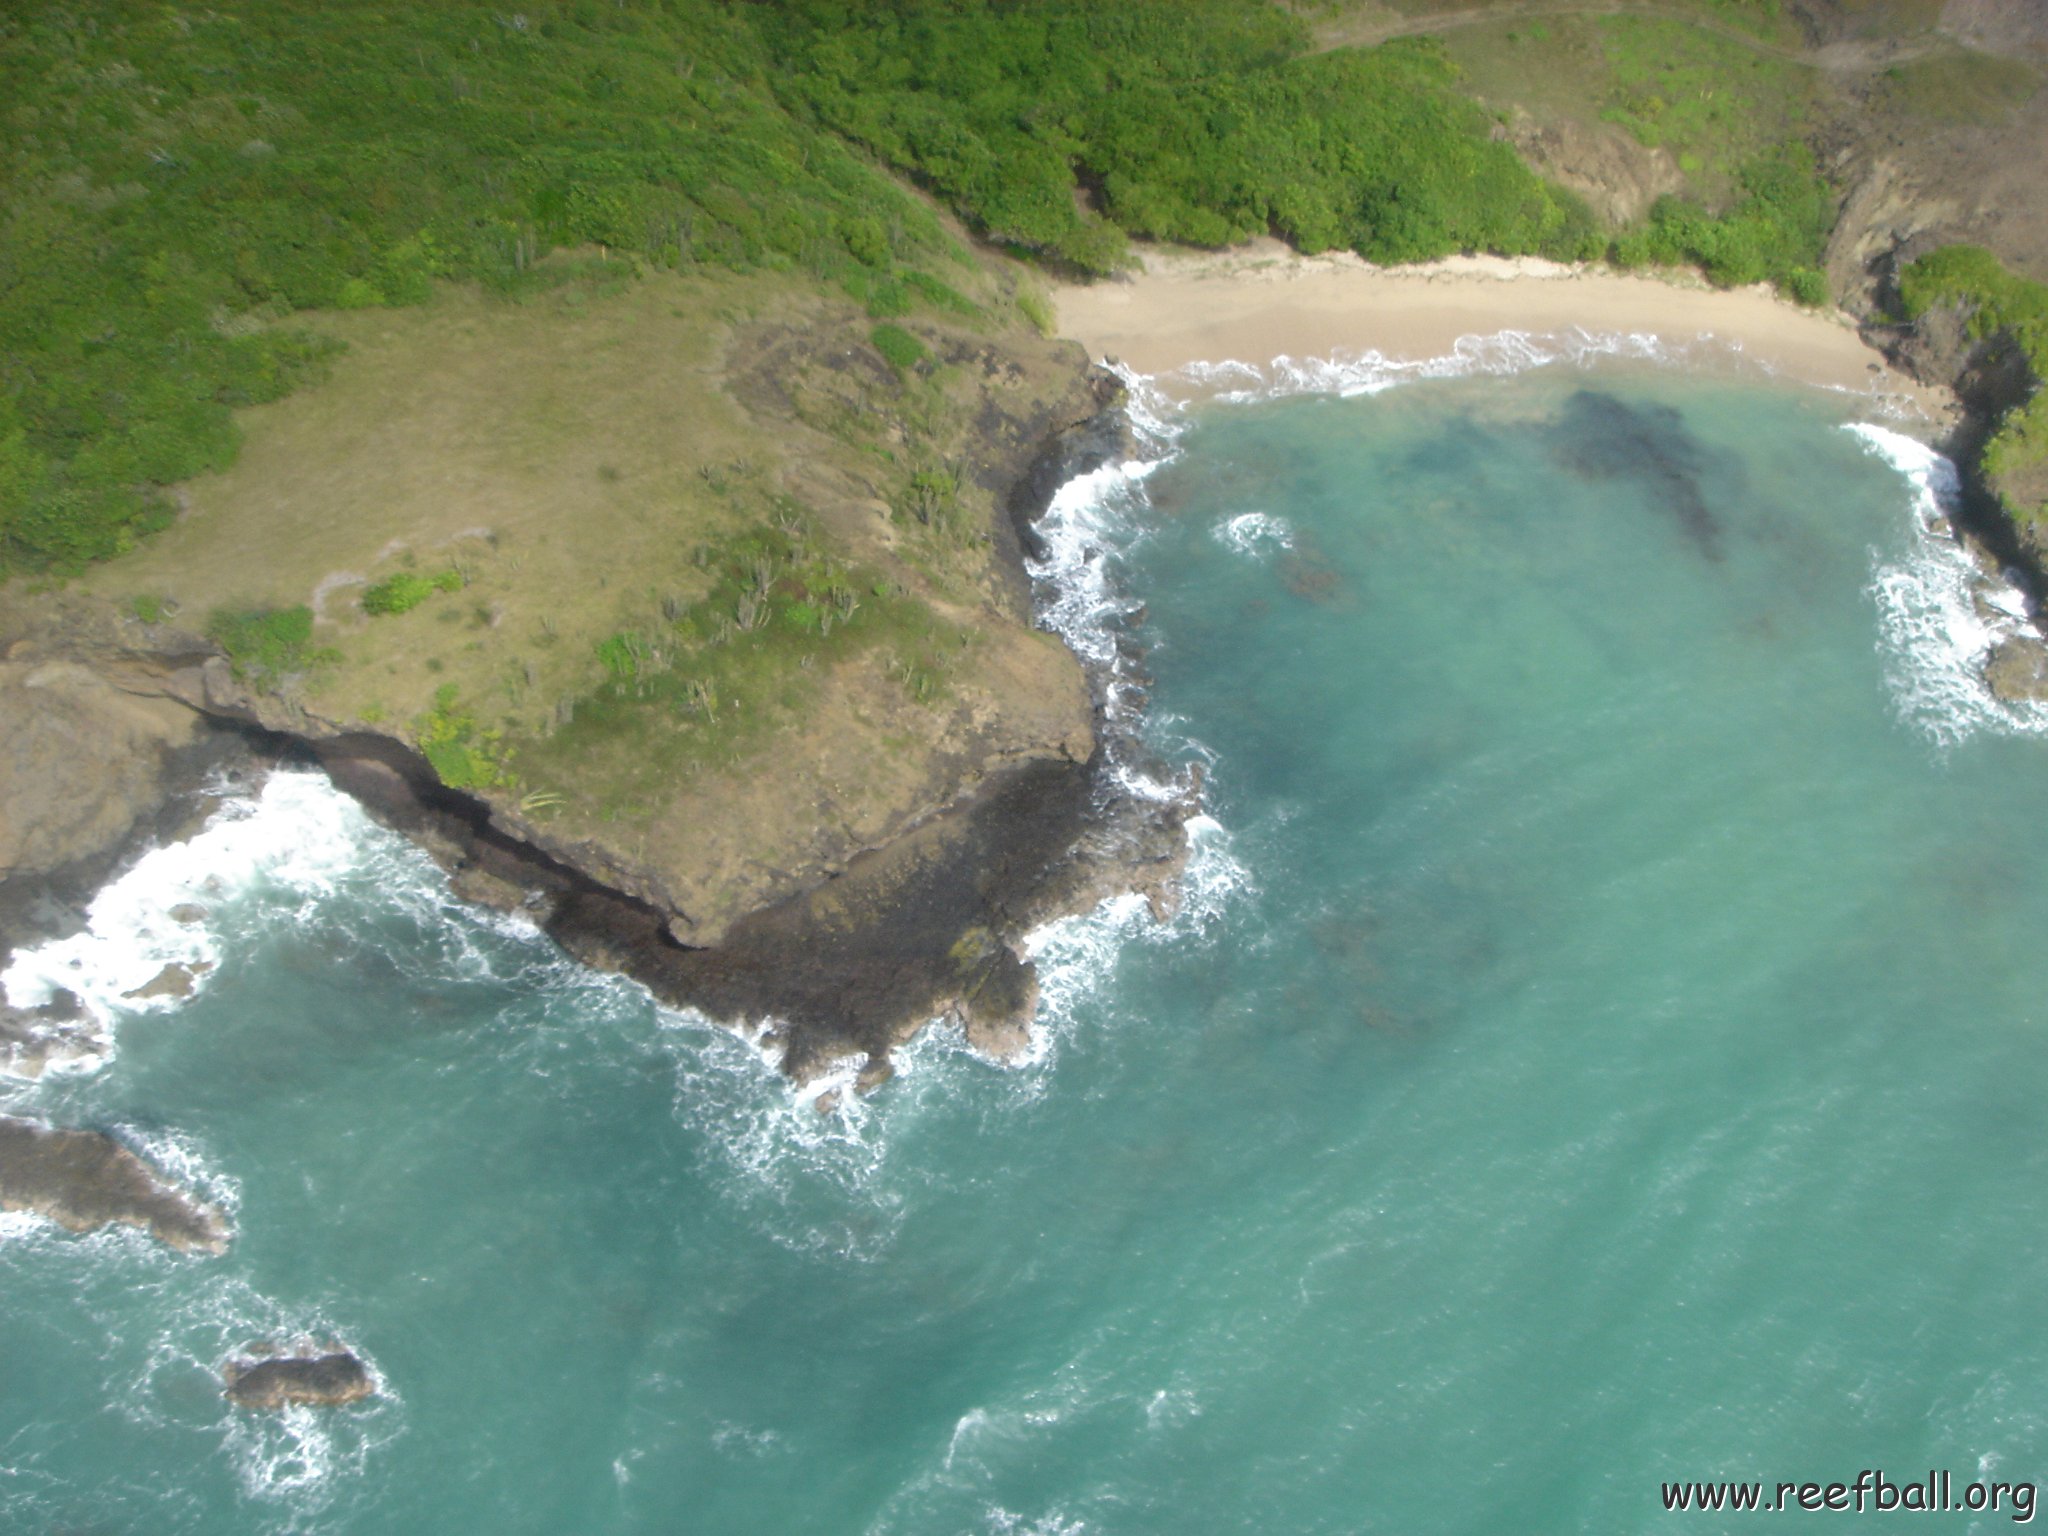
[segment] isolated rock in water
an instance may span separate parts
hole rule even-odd
[[[167,997],[183,999],[193,995],[196,977],[211,968],[206,962],[193,963],[173,962],[164,966],[154,978],[140,987],[122,994],[125,999],[148,1000]]]
[[[2048,645],[2036,637],[2022,635],[2003,639],[1993,648],[1984,666],[1984,677],[1992,692],[2003,701],[2016,702],[2048,700]]]
[[[0,1209],[35,1212],[74,1232],[88,1232],[116,1223],[142,1227],[173,1249],[219,1254],[227,1248],[229,1229],[223,1212],[175,1187],[139,1157],[105,1135],[92,1131],[56,1129],[21,1119],[0,1117]]]
[[[345,1349],[315,1354],[287,1355],[229,1360],[222,1370],[226,1396],[241,1407],[276,1411],[291,1406],[339,1406],[362,1400],[375,1393],[375,1381],[361,1359]]]

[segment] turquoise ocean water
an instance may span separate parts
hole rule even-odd
[[[286,774],[105,897],[97,938],[28,959],[9,979],[19,994],[61,975],[106,998],[175,952],[218,963],[193,1001],[116,1017],[116,1050],[100,1069],[0,1088],[5,1109],[108,1127],[233,1206],[239,1236],[224,1258],[175,1258],[137,1236],[68,1237],[23,1216],[0,1225],[0,1531],[71,1532],[1497,1533],[1740,1529],[1762,1518],[1665,1514],[1658,1485],[1671,1479],[2038,1478],[2048,1471],[2048,881],[2048,742],[1977,689],[1968,662],[2008,620],[1926,522],[1943,466],[1851,400],[1754,379],[1611,363],[1418,382],[1372,395],[1298,394],[1156,412],[1165,462],[1070,486],[1053,515],[1061,625],[1099,647],[1103,608],[1144,601],[1149,747],[1209,771],[1186,909],[1163,928],[1126,902],[1038,935],[1048,1000],[1036,1059],[1005,1069],[929,1034],[885,1091],[829,1120],[771,1075],[749,1044],[567,963],[530,931],[454,904],[424,860],[310,776]],[[336,1413],[242,1414],[219,1398],[218,1361],[255,1338],[303,1336],[360,1349],[386,1395]],[[2004,1530],[2006,1515],[1893,1517],[1907,1528]],[[189,928],[163,914],[188,898],[209,911]]]

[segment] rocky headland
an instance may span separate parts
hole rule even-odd
[[[981,386],[946,444],[979,531],[980,565],[966,580],[933,581],[932,604],[961,622],[963,653],[936,700],[907,700],[858,653],[825,672],[825,701],[785,714],[769,742],[743,744],[723,771],[692,770],[631,818],[575,817],[525,782],[454,786],[420,744],[418,729],[328,707],[302,677],[258,676],[175,617],[147,622],[96,592],[14,595],[0,616],[0,707],[13,723],[0,764],[0,941],[42,939],[76,925],[92,889],[124,857],[201,816],[224,765],[311,760],[379,817],[425,845],[467,898],[532,915],[580,960],[635,975],[662,998],[766,1035],[795,1079],[858,1055],[864,1087],[888,1078],[890,1050],[935,1017],[956,1020],[976,1047],[1000,1057],[1024,1048],[1037,992],[1021,939],[1033,926],[1133,888],[1170,907],[1193,797],[1134,800],[1110,772],[1101,690],[1057,639],[1034,629],[1025,553],[1031,522],[1065,478],[1128,451],[1116,381],[1091,369],[1077,346],[1034,342],[977,348],[968,360]],[[792,399],[798,343],[818,340],[784,327],[735,338],[745,362],[729,379],[744,407],[786,435],[805,431]],[[96,1044],[74,998],[0,1012],[0,1045],[17,1075]],[[833,494],[846,495],[828,442],[812,457],[790,454],[778,479],[831,525]],[[847,517],[899,539],[884,510],[855,504]]]
[[[531,914],[579,960],[634,975],[665,1000],[765,1034],[794,1079],[855,1056],[867,1088],[888,1079],[890,1051],[933,1018],[955,1019],[978,1049],[1008,1056],[1026,1045],[1036,987],[1021,939],[1035,925],[1133,888],[1170,907],[1193,799],[1133,801],[1111,772],[1103,689],[1053,637],[1031,631],[1030,524],[1062,479],[1128,452],[1116,381],[1090,368],[1079,347],[1030,344],[1020,360],[982,342],[971,356],[983,387],[947,443],[951,463],[970,464],[987,563],[967,591],[985,662],[939,702],[911,705],[855,665],[835,667],[820,717],[791,719],[714,772],[694,771],[671,798],[628,817],[569,816],[525,783],[452,785],[420,743],[418,715],[402,725],[325,703],[305,676],[251,676],[217,643],[170,615],[148,623],[100,591],[10,595],[0,617],[0,943],[45,939],[75,925],[96,884],[136,849],[195,826],[225,765],[312,760],[378,816],[426,846],[466,898]],[[1960,461],[2028,384],[1998,337],[1975,341],[1947,310],[1905,327],[1885,318],[1885,273],[1938,233],[1919,231],[1879,256],[1863,302],[1865,335],[1918,380],[1953,388],[1965,408],[1945,445]],[[731,392],[766,429],[806,432],[794,395],[799,333],[783,326],[745,334]],[[20,1076],[96,1047],[95,1023],[62,995],[30,1008],[0,1007],[0,1052]],[[2038,563],[1980,486],[1972,486],[1964,525],[1993,566]],[[2048,675],[2048,654],[2026,637],[2001,645],[1990,674],[2001,691],[2034,695]],[[829,453],[786,460],[779,484],[801,488],[812,506],[855,495]]]

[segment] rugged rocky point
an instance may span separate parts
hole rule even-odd
[[[121,1223],[141,1228],[175,1250],[214,1254],[226,1251],[230,1229],[222,1211],[175,1186],[145,1161],[103,1133],[60,1129],[17,1118],[0,1117],[0,1209],[35,1212],[73,1232],[84,1233]]]
[[[988,520],[989,572],[973,613],[981,670],[903,727],[925,738],[880,756],[862,702],[829,717],[847,740],[779,750],[774,769],[714,776],[651,820],[565,830],[518,792],[448,788],[404,724],[330,718],[300,698],[240,678],[212,644],[169,623],[144,624],[93,597],[19,598],[0,618],[0,710],[12,709],[32,750],[0,751],[0,804],[21,807],[12,841],[0,835],[0,945],[76,927],[90,892],[126,852],[162,835],[174,802],[235,743],[254,756],[315,762],[376,815],[424,845],[466,898],[535,915],[579,959],[635,975],[665,1000],[768,1032],[786,1071],[801,1080],[851,1056],[865,1059],[864,1087],[887,1080],[889,1051],[935,1017],[955,1019],[978,1049],[1005,1056],[1025,1048],[1037,990],[1021,941],[1030,928],[1122,890],[1141,889],[1164,911],[1185,850],[1181,827],[1197,792],[1166,802],[1132,799],[1108,770],[1103,678],[1090,679],[1055,637],[1032,630],[1025,562],[1033,520],[1066,477],[1129,451],[1116,384],[1071,347],[1026,356],[1041,372],[1017,383],[994,361],[963,453]],[[104,1047],[92,1020],[58,1004],[0,1015],[0,1067],[25,1075]],[[776,393],[778,335],[755,339],[741,392],[767,420],[794,409]],[[169,971],[139,991],[147,996],[190,988],[191,975]]]

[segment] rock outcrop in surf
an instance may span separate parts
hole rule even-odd
[[[227,1248],[231,1231],[223,1211],[177,1187],[137,1155],[101,1132],[61,1129],[18,1118],[0,1117],[0,1209],[33,1212],[74,1233],[86,1233],[114,1225],[133,1225],[178,1251],[217,1254]]]
[[[228,1361],[221,1370],[225,1396],[239,1407],[265,1411],[277,1411],[296,1406],[336,1407],[364,1400],[376,1393],[376,1382],[362,1359],[350,1350],[336,1349],[304,1353],[264,1353],[265,1346],[244,1351],[242,1356]]]

